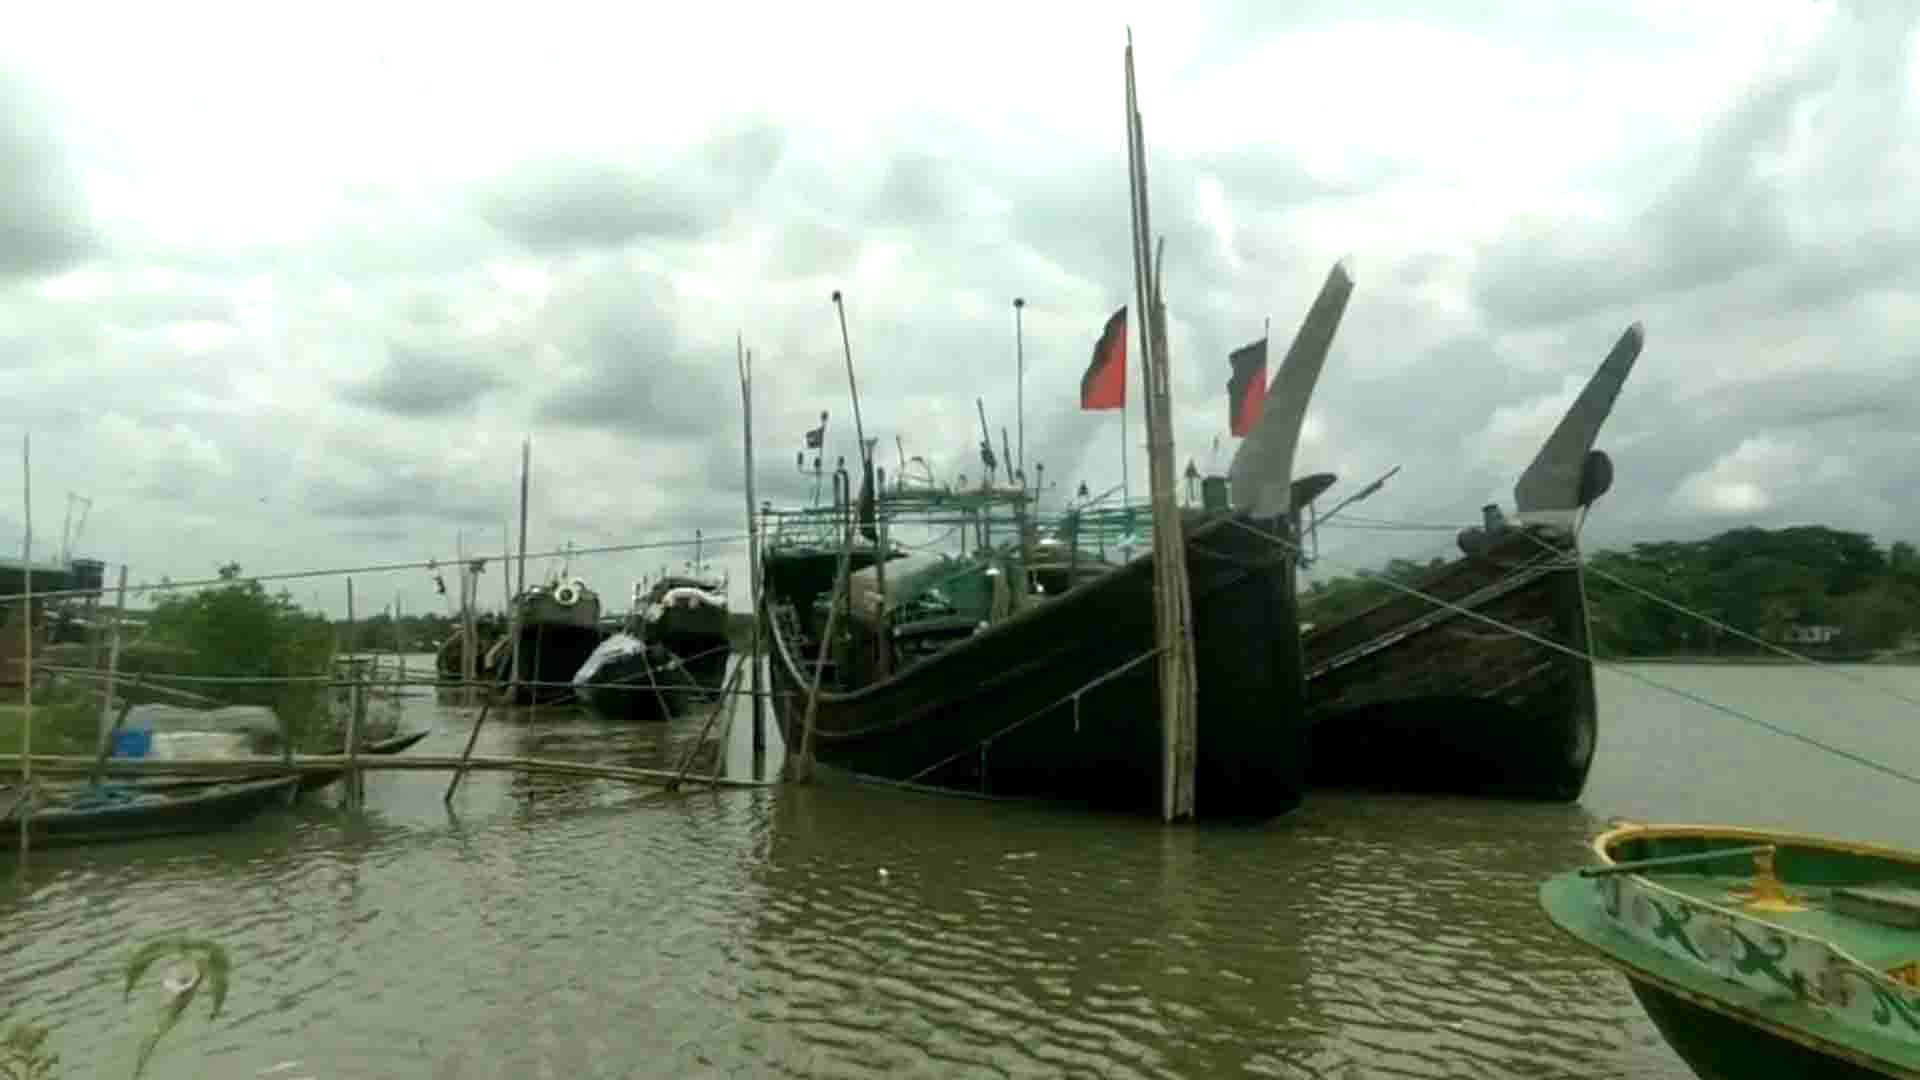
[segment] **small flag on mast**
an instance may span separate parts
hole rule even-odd
[[[821,421],[819,425],[805,433],[805,448],[810,449],[818,449],[822,446],[827,419],[827,415],[824,411],[821,415]]]
[[[1123,306],[1109,318],[1094,349],[1091,361],[1083,377],[1081,387],[1081,409],[1086,410],[1108,410],[1124,408],[1127,386],[1126,371],[1127,308]]]
[[[1244,437],[1257,426],[1262,415],[1268,386],[1267,371],[1267,337],[1230,352],[1229,360],[1232,370],[1228,383],[1230,433],[1237,437]]]

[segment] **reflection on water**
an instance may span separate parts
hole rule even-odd
[[[445,773],[382,773],[368,777],[365,813],[346,813],[331,794],[229,834],[39,855],[0,891],[9,962],[0,969],[0,1013],[52,1023],[68,1076],[124,1074],[151,1000],[120,1001],[121,965],[136,945],[168,931],[216,938],[236,962],[227,1010],[210,1026],[200,1010],[163,1044],[154,1077],[255,1076],[371,1077],[786,1075],[1687,1077],[1615,976],[1564,943],[1534,907],[1539,880],[1584,859],[1583,843],[1610,814],[1794,823],[1887,840],[1884,808],[1914,793],[1676,700],[1603,676],[1606,725],[1591,790],[1580,807],[1320,793],[1299,814],[1262,828],[1161,828],[1146,821],[835,785],[674,795],[607,782],[475,772],[444,807]],[[1792,671],[1654,668],[1651,675],[1754,710],[1783,701],[1792,724],[1828,717],[1835,736],[1892,755],[1912,718],[1880,698]],[[673,767],[706,719],[618,727],[569,709],[490,715],[479,752]],[[409,723],[434,729],[418,753],[459,753],[473,713],[425,693],[408,699]],[[735,723],[729,761],[746,759],[747,723]]]

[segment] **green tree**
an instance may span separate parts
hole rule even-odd
[[[325,724],[329,696],[323,683],[274,681],[296,676],[327,676],[333,649],[332,630],[323,618],[299,609],[285,592],[270,596],[257,581],[241,578],[239,564],[229,563],[219,568],[220,584],[184,594],[167,594],[157,601],[148,620],[148,635],[155,640],[183,648],[176,666],[179,674],[261,680],[214,683],[195,689],[225,703],[262,705],[276,709],[298,739]]]

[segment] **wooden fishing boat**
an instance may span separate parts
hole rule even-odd
[[[666,721],[685,712],[692,703],[708,696],[686,667],[665,647],[623,631],[604,639],[573,677],[575,696],[595,713],[609,719],[628,721]]]
[[[33,848],[137,839],[147,837],[207,831],[245,823],[273,805],[285,805],[291,790],[300,782],[291,776],[268,779],[195,785],[162,791],[125,784],[96,785],[65,792],[42,789],[35,793],[29,806],[21,806],[17,789],[1,792],[0,843],[18,847],[20,813],[27,813],[28,841]]]
[[[1467,529],[1457,538],[1462,556],[1394,586],[1380,584],[1381,599],[1351,617],[1313,627],[1304,637],[1307,706],[1313,741],[1312,781],[1316,786],[1357,787],[1559,801],[1577,800],[1584,788],[1597,740],[1597,714],[1578,537],[1586,510],[1611,486],[1612,464],[1593,444],[1641,350],[1644,336],[1637,323],[1624,333],[1516,485],[1518,521],[1507,522],[1496,505],[1484,508],[1484,528]]]
[[[209,773],[143,774],[114,770],[115,758],[109,758],[102,769],[105,776],[116,777],[116,782],[125,786],[153,790],[188,789],[221,782],[222,775]],[[415,745],[431,734],[430,730],[423,729],[397,734],[365,743],[359,748],[362,756],[386,756],[400,753]],[[339,780],[347,772],[344,768],[299,773],[300,792],[304,794],[315,792]],[[275,754],[249,754],[225,759],[255,761],[259,763],[258,773],[270,773],[282,760]],[[330,753],[344,753],[344,747],[336,747]]]
[[[1626,975],[1631,989],[1667,1042],[1704,1080],[1771,1080],[1792,1077],[1920,1077],[1920,853],[1790,833],[1730,827],[1633,824],[1612,829],[1592,841],[1598,865],[1555,876],[1541,886],[1540,903],[1553,924]]]
[[[504,687],[509,700],[516,704],[544,704],[564,702],[573,696],[572,678],[604,637],[600,625],[601,603],[597,594],[576,577],[529,588],[515,602],[513,628],[487,652],[486,667]]]
[[[854,533],[853,508],[841,500],[834,527],[791,535],[793,523],[819,525],[817,517],[775,515],[763,564],[774,710],[790,748],[803,747],[810,711],[816,760],[860,777],[990,796],[1044,798],[1137,812],[1160,813],[1165,765],[1154,607],[1156,554],[1149,551],[1053,595],[1032,589],[1020,560],[1031,541],[1026,490],[990,488],[939,495],[915,492],[877,500],[875,540],[851,554],[845,620],[836,624],[832,610],[841,537]],[[1336,265],[1301,327],[1280,377],[1292,390],[1236,455],[1233,508],[1186,513],[1181,523],[1196,667],[1195,814],[1212,818],[1272,818],[1299,805],[1307,760],[1287,476],[1306,405],[1353,284]],[[980,538],[978,547],[944,566],[904,559],[885,541],[897,512],[912,499],[938,507],[953,533]],[[987,537],[1012,538],[997,548]]]
[[[726,675],[732,647],[728,633],[729,611],[726,579],[708,572],[697,559],[685,573],[663,574],[642,590],[636,587],[635,612],[628,631],[647,642],[660,645],[676,657],[699,686],[717,692]]]

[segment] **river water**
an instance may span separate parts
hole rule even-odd
[[[149,1077],[478,1078],[681,1076],[1173,1076],[1687,1078],[1618,978],[1561,939],[1534,904],[1541,878],[1583,862],[1583,843],[1612,816],[1770,824],[1912,845],[1917,794],[1907,785],[1633,679],[1648,679],[1918,772],[1914,707],[1849,679],[1872,679],[1920,701],[1920,669],[1850,668],[1848,678],[1800,668],[1648,665],[1600,673],[1603,733],[1588,792],[1577,806],[1327,793],[1267,827],[1164,828],[1148,821],[863,788],[842,783],[666,796],[609,782],[474,773],[447,810],[444,773],[372,774],[363,813],[343,811],[332,792],[228,834],[40,854],[0,888],[0,1015],[52,1025],[64,1077],[125,1076],[158,1000],[157,976],[123,1001],[124,962],[138,945],[166,933],[216,939],[232,957],[231,994],[216,1021],[201,1003],[161,1045]],[[488,721],[480,751],[638,763],[669,762],[700,729],[697,717],[663,728],[609,726],[568,710]],[[434,729],[417,753],[458,753],[472,714],[422,691],[405,702],[408,723]],[[731,757],[744,758],[747,724],[738,724]]]

